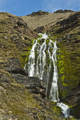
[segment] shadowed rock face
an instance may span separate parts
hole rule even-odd
[[[42,81],[37,78],[31,77],[33,78],[29,78],[28,75],[28,74],[23,68],[22,70],[20,62],[18,58],[12,57],[14,58],[9,58],[8,57],[7,62],[4,63],[4,69],[9,72],[12,76],[17,82],[17,83],[21,83],[22,84],[33,93],[38,94],[40,94],[44,99],[46,96],[46,84]]]
[[[68,103],[68,104],[72,106],[71,109],[71,115],[76,116],[74,117],[80,119],[80,82],[77,87],[73,89],[73,92],[68,96],[64,99],[63,100],[63,101]]]

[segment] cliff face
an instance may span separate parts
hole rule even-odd
[[[36,78],[29,78],[26,71],[25,72],[23,68],[27,60],[27,59],[33,43],[33,39],[37,38],[38,37],[37,33],[33,32],[24,21],[22,18],[12,15],[8,13],[0,13],[0,119],[3,120],[9,120],[7,119],[16,120],[38,120],[42,119],[43,120],[51,120],[56,119],[56,120],[61,119],[63,118],[59,118],[60,113],[60,109],[57,109],[55,105],[47,100],[46,99],[46,87],[45,83]]]
[[[16,16],[12,15],[8,13],[0,13],[0,51],[1,61],[5,61],[5,57],[6,58],[14,56],[19,56],[22,61],[23,54],[24,55],[27,50],[29,51],[30,47],[31,49],[32,39],[36,37],[37,35],[29,29],[26,23],[20,18]]]
[[[51,36],[54,40],[57,39],[58,43],[57,43],[59,50],[57,52],[58,64],[57,62],[59,77],[58,75],[59,81],[59,92],[61,100],[67,103],[72,106],[72,115],[78,116],[80,118],[79,114],[80,113],[75,111],[76,108],[79,112],[80,100],[80,48],[80,12],[70,12],[70,11],[63,13],[49,13],[40,11],[36,13],[36,12],[31,15],[20,17],[15,16],[8,13],[0,13],[0,96],[1,94],[0,101],[0,118],[3,120],[10,119],[27,120],[52,120],[57,119],[55,120],[62,119],[60,120],[64,119],[60,117],[60,110],[54,106],[56,105],[46,100],[46,86],[44,82],[36,78],[29,78],[26,70],[25,72],[23,68],[28,59],[28,56],[30,52],[33,43],[33,39],[37,38],[38,37],[37,32],[46,32],[51,35]]]
[[[50,30],[47,32],[50,32],[54,37],[55,38],[59,41],[58,45],[60,49],[60,52],[58,52],[58,59],[59,81],[60,81],[59,83],[60,87],[64,89],[64,91],[62,90],[63,94],[64,93],[62,97],[63,99],[66,95],[67,97],[71,92],[72,94],[73,89],[78,86],[79,86],[80,80],[80,73],[79,75],[80,67],[80,54],[79,56],[80,52],[80,33],[79,35],[80,29],[80,12],[76,12],[78,13],[74,13],[68,17],[68,18],[61,21],[52,26]],[[61,85],[63,82],[63,86]],[[67,88],[67,93],[66,91]],[[61,89],[60,92],[61,94]],[[69,89],[69,93],[68,91]]]
[[[58,80],[59,86],[59,91],[60,97],[62,101],[66,101],[68,104],[73,106],[72,109],[72,114],[76,114],[74,115],[80,117],[79,115],[80,103],[80,68],[80,12],[66,11],[58,11],[54,13],[49,13],[46,15],[39,15],[32,17],[33,18],[27,16],[23,17],[24,21],[28,23],[31,29],[37,32],[47,32],[47,34],[50,34],[53,39],[58,41],[58,45],[59,51],[58,49],[57,54],[58,64],[57,62],[58,68],[58,76],[59,82]],[[27,21],[30,19],[32,21]],[[73,110],[76,109],[77,107],[77,110]],[[34,24],[34,25],[31,24],[35,23]],[[36,23],[35,21],[36,19]]]

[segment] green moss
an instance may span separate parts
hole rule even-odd
[[[28,57],[30,53],[32,46],[34,42],[34,40],[32,38],[30,45],[23,49],[24,50],[19,52],[20,57],[21,67],[24,68],[25,64],[27,64],[28,61]]]
[[[28,58],[30,51],[24,52],[25,51],[21,52],[20,51],[21,58],[20,59],[21,63],[21,67],[24,68],[25,64],[28,62]]]
[[[52,101],[53,111],[57,111],[57,114],[60,115],[61,115],[61,109],[55,105],[57,104],[53,102]]]
[[[43,36],[41,34],[37,34],[40,36],[37,38],[41,38]]]
[[[65,98],[68,94],[69,96],[69,94],[72,90],[74,88],[78,85],[79,79],[77,75],[74,73],[76,73],[76,69],[74,69],[78,66],[75,67],[75,66],[74,62],[71,58],[72,53],[71,52],[67,52],[66,47],[65,49],[64,45],[61,45],[59,42],[58,45],[60,49],[61,50],[57,52],[57,57],[58,61],[57,59],[58,73],[58,80],[59,78],[58,83],[61,87],[59,89],[60,94],[61,98]],[[69,89],[69,93],[68,91]]]

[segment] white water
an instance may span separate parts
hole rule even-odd
[[[57,106],[61,108],[62,109],[62,113],[63,113],[65,118],[69,117],[70,113],[70,108],[65,104],[61,102],[56,104],[58,105]]]
[[[56,41],[54,42],[48,38],[48,35],[44,34],[39,34],[43,36],[42,37],[37,39],[38,40],[35,40],[34,44],[31,50],[28,61],[28,76],[31,77],[37,77],[42,80],[44,80],[45,78],[47,85],[47,90],[46,88],[47,94],[49,90],[49,98],[52,100],[50,101],[57,102],[57,106],[61,108],[65,118],[67,118],[70,114],[70,110],[68,106],[63,103],[59,102],[60,101],[59,99],[58,90],[58,86],[57,81],[58,83],[58,77],[57,62],[57,48]],[[49,83],[51,87],[49,89]]]

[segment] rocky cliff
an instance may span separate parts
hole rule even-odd
[[[58,45],[59,51],[58,49],[57,54],[58,64],[57,62],[58,67],[58,71],[59,87],[59,91],[60,97],[62,101],[66,101],[69,105],[72,105],[72,116],[74,113],[76,117],[77,116],[80,117],[79,115],[80,107],[80,71],[80,35],[80,12],[75,12],[68,10],[63,10],[65,11],[59,10],[54,13],[47,13],[49,14],[42,16],[44,15],[39,16],[39,15],[35,16],[29,21],[27,20],[31,18],[29,17],[28,19],[28,16],[22,17],[25,21],[26,22],[28,22],[29,26],[34,22],[34,25],[36,24],[35,28],[33,25],[31,29],[37,32],[47,32],[47,34],[51,35],[52,39],[56,40],[58,41]],[[36,19],[36,22],[33,20]],[[76,109],[73,108],[77,108],[77,112]]]
[[[1,12],[0,15],[0,120],[50,120],[57,119],[55,120],[62,119],[60,115],[60,109],[57,108],[56,105],[46,99],[46,86],[44,82],[36,78],[29,78],[26,71],[24,71],[23,67],[27,61],[29,53],[31,49],[33,43],[33,39],[37,38],[38,37],[37,33],[36,33],[29,28],[27,23],[21,18],[10,14],[8,13]]]
[[[80,106],[80,72],[79,74],[80,68],[80,38],[80,12],[74,12],[68,11],[64,13],[49,13],[40,11],[36,12],[31,15],[20,17],[15,16],[8,13],[3,13],[5,12],[0,13],[0,97],[0,116],[1,120],[9,120],[7,119],[16,120],[60,120],[64,119],[60,114],[60,109],[57,108],[54,103],[53,103],[46,99],[46,86],[44,82],[36,78],[29,78],[26,71],[23,68],[28,59],[28,56],[30,52],[34,39],[38,37],[37,32],[46,32],[51,35],[52,39],[56,40],[58,41],[58,45],[59,51],[57,51],[58,64],[59,82],[59,91],[61,100],[67,103],[71,106],[72,113],[70,113],[76,117],[80,118],[79,114]],[[77,110],[79,112],[76,112],[76,108]]]
[[[80,71],[79,73],[80,69],[80,33],[79,35],[80,31],[80,12],[76,12],[75,14],[75,12],[71,14],[68,18],[56,23],[56,24],[52,26],[48,32],[52,34],[54,37],[55,38],[59,41],[59,45],[58,43],[60,50],[60,52],[58,52],[58,63],[59,83],[60,94],[62,94],[61,99],[65,99],[65,97],[67,97],[66,100],[69,104],[73,106],[73,110],[75,107],[74,113],[73,111],[72,114],[75,113],[76,117],[78,115],[80,118],[79,114],[80,108]],[[77,107],[77,111],[76,109]]]

